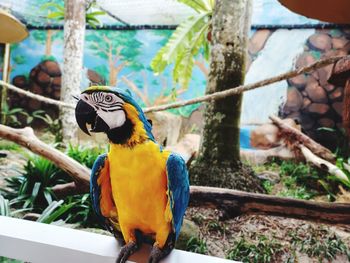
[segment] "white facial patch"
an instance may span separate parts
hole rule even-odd
[[[94,92],[90,94],[84,93],[80,95],[80,99],[87,103],[95,109],[97,115],[108,125],[110,129],[121,127],[125,123],[126,119],[126,115],[123,109],[124,101],[114,93],[104,92]]]

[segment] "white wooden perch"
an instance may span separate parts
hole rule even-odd
[[[113,237],[52,225],[7,217],[0,216],[0,255],[10,258],[35,263],[84,263],[114,263],[122,245]],[[164,263],[193,263],[197,262],[204,263],[232,263],[234,261],[177,250],[173,250],[171,254],[161,262]],[[135,262],[140,263],[147,262],[150,248],[150,246],[143,246],[140,251],[133,255],[128,262]]]

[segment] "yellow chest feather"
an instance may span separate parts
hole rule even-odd
[[[167,188],[166,161],[169,155],[167,151],[160,152],[158,145],[151,141],[140,144],[131,148],[118,145],[112,145],[108,157],[110,164],[110,175],[113,199],[116,205],[120,224],[128,225],[128,228],[139,229],[145,233],[155,233],[158,228],[170,227],[171,217],[168,201]]]

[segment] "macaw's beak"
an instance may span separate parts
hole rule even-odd
[[[98,116],[94,108],[84,101],[83,100],[79,100],[77,105],[75,109],[75,114],[76,120],[81,130],[85,133],[89,135],[91,134],[89,133],[92,132],[105,132],[109,130],[109,126]],[[91,127],[90,132],[87,127],[87,123],[91,125]]]

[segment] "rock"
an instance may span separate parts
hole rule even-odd
[[[338,115],[342,116],[343,107],[343,103],[341,102],[336,102],[332,104],[332,108],[336,111]]]
[[[260,149],[267,149],[278,146],[279,144],[278,131],[278,129],[275,125],[271,124],[263,124],[251,132],[250,139],[250,143],[252,147]]]
[[[301,116],[301,124],[303,128],[303,129],[308,130],[312,129],[315,123],[315,122],[314,118],[312,118],[309,116],[304,114],[304,115]]]
[[[187,134],[175,145],[171,145],[166,147],[166,149],[179,154],[183,157],[187,164],[197,153],[199,149],[200,143],[200,135],[196,134]]]
[[[326,118],[322,118],[318,120],[318,122],[321,127],[325,127],[332,128],[334,127],[335,123],[332,119]]]
[[[42,85],[46,85],[50,84],[51,80],[50,76],[45,72],[44,71],[40,71],[37,75],[36,78],[37,82]]]
[[[295,157],[294,153],[290,151],[290,150],[283,146],[279,146],[277,147],[265,150],[250,150],[245,149],[240,151],[240,153],[241,161],[246,162],[250,164],[260,165],[268,162],[272,160],[272,158],[277,158],[285,160],[295,158]]]
[[[105,80],[100,74],[93,70],[89,69],[88,68],[87,75],[87,76],[90,81],[90,85],[88,86],[101,85],[106,85],[106,81]]]
[[[182,228],[181,229],[178,240],[177,241],[175,246],[177,249],[186,250],[188,241],[192,238],[195,237],[195,238],[199,238],[200,230],[198,226],[190,220],[184,219]]]
[[[315,83],[316,84],[308,84],[305,89],[306,93],[307,91],[308,96],[312,102],[322,103],[326,103],[328,100],[326,91],[320,86]]]
[[[266,180],[269,181],[274,184],[278,183],[280,180],[280,176],[278,172],[268,171],[264,171],[258,174],[257,175],[258,178],[262,180]]]
[[[251,145],[255,148],[264,149],[269,149],[277,146],[280,145],[280,141],[278,135],[279,129],[274,125],[270,123],[267,123],[262,125],[251,131],[250,140]],[[300,130],[300,126],[292,119],[290,118],[286,118],[282,120],[282,122],[287,124],[299,130]]]
[[[345,47],[349,42],[350,41],[346,38],[342,37],[336,37],[338,38],[333,38],[332,40],[332,44],[334,49],[340,49]]]
[[[32,83],[30,90],[31,92],[37,94],[41,95],[43,94],[43,90],[42,87],[35,83]]]
[[[266,29],[261,29],[263,30],[257,30],[251,38],[248,44],[248,49],[251,54],[255,54],[262,50],[265,44],[271,33],[271,31]]]
[[[331,49],[332,47],[332,41],[331,37],[327,34],[323,33],[314,33],[308,40],[308,44],[310,48],[318,51],[327,51]]]
[[[60,77],[61,75],[61,71],[59,65],[56,61],[46,60],[39,64],[41,69],[49,75],[49,76],[54,77]]]
[[[183,133],[196,133],[200,134],[203,128],[204,124],[204,115],[205,107],[206,106],[202,105],[199,107],[194,111],[193,111],[189,117],[190,118],[183,118]]]
[[[174,145],[177,143],[180,133],[181,126],[182,122],[182,117],[166,112],[155,112],[146,114],[148,118],[152,120],[152,131],[157,141],[161,144],[165,146],[170,145]]]
[[[321,86],[327,85],[328,84],[328,80],[330,77],[332,73],[333,65],[330,65],[317,69],[318,75],[319,76],[318,80]]]
[[[342,100],[343,94],[343,88],[339,88],[341,87],[337,88],[329,95],[330,99],[334,101],[337,100]]]
[[[33,111],[37,110],[41,108],[41,102],[37,100],[33,99],[29,99],[28,104],[29,109],[33,110]]]
[[[289,82],[290,86],[294,86],[299,89],[299,90],[304,88],[307,82],[307,78],[306,78],[305,74],[300,74],[302,75],[299,75],[293,78],[289,79],[288,80],[288,84]]]
[[[331,84],[327,83],[329,84],[324,85],[323,88],[328,92],[332,92],[330,91],[334,90],[335,86]]]
[[[310,53],[306,52],[304,52],[297,58],[296,62],[295,67],[298,68],[304,67],[311,64],[315,62],[316,60]]]
[[[330,107],[326,104],[316,103],[312,103],[307,109],[310,113],[314,113],[320,115],[322,115],[327,113]]]
[[[302,109],[303,108],[304,109],[308,107],[311,103],[311,100],[305,97],[304,96],[303,103]]]
[[[283,108],[283,112],[286,112],[288,115],[290,112],[294,112],[299,110],[303,104],[303,97],[298,90],[294,87],[289,87],[287,93],[287,100]]]
[[[12,84],[18,87],[26,90],[27,88],[28,90],[28,82],[26,77],[22,75],[17,75],[19,76],[15,76],[12,81]]]
[[[52,85],[61,86],[61,77],[55,77],[53,78],[52,79]]]

